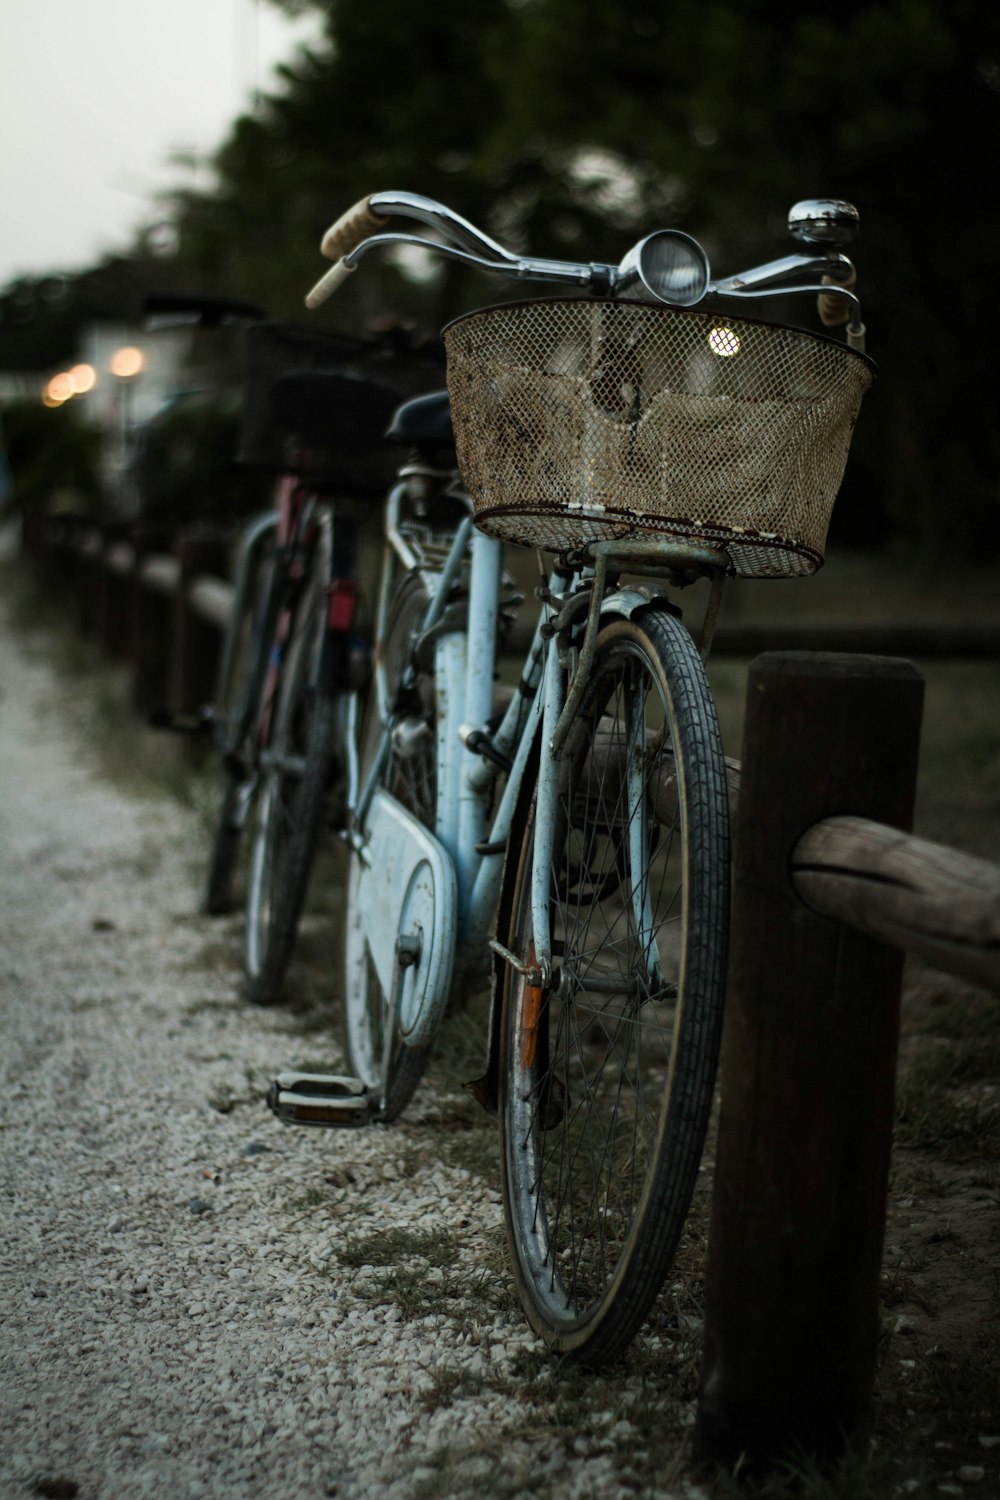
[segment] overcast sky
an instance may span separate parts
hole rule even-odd
[[[154,220],[156,191],[192,179],[168,162],[175,149],[209,153],[222,142],[230,123],[251,104],[255,89],[273,82],[273,68],[318,31],[315,16],[291,22],[264,0],[0,0],[0,288],[17,275],[82,269],[94,263],[103,252],[125,246],[138,225]]]

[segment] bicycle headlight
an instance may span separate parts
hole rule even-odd
[[[704,296],[710,279],[708,259],[702,247],[690,236],[675,230],[661,230],[649,235],[630,250],[619,264],[615,287],[616,296],[635,300],[649,297],[669,305],[687,307],[697,304]]]

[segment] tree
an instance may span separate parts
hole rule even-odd
[[[48,409],[36,400],[22,400],[7,404],[3,413],[4,435],[12,480],[10,500],[24,516],[48,510],[68,512],[100,512],[103,498],[100,474],[101,435],[69,405],[57,410]]]
[[[645,223],[655,220],[657,191],[672,199],[673,222],[702,238],[723,270],[772,251],[787,207],[800,196],[841,195],[859,204],[863,227],[858,256],[871,343],[883,375],[863,414],[837,519],[842,533],[879,540],[897,533],[933,552],[943,545],[974,552],[1000,541],[1000,438],[993,416],[992,340],[983,336],[983,306],[989,304],[995,248],[1000,239],[1000,196],[983,190],[983,161],[993,161],[1000,143],[1000,24],[995,7],[969,0],[943,7],[930,0],[849,0],[831,13],[792,13],[770,0],[704,5],[695,0],[604,6],[597,0],[528,0],[511,71],[519,86],[493,144],[499,156],[534,164],[537,200],[546,200],[545,177],[563,153],[600,148],[626,162],[643,200]]]

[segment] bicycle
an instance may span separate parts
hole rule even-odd
[[[363,200],[333,225],[322,246],[336,263],[306,300],[315,307],[375,248],[416,242],[478,270],[575,287],[577,296],[508,303],[463,315],[445,328],[449,392],[401,407],[393,431],[412,450],[386,500],[385,561],[376,624],[375,678],[348,785],[344,994],[351,1077],[282,1073],[269,1091],[271,1109],[290,1124],[343,1125],[395,1119],[416,1089],[450,993],[492,983],[486,1072],[473,1088],[498,1115],[505,1224],[518,1290],[531,1326],[555,1350],[594,1365],[622,1350],[648,1313],[673,1256],[689,1207],[712,1106],[723,1008],[728,920],[728,777],[705,665],[725,577],[806,574],[818,567],[860,400],[872,381],[851,262],[836,248],[856,233],[857,211],[834,199],[799,203],[789,217],[802,252],[714,281],[703,249],[687,235],[666,229],[645,237],[615,267],[533,259],[510,252],[440,203],[397,191]],[[504,542],[554,554],[537,591],[542,610],[508,707],[493,701]],[[794,292],[819,293],[825,318],[847,322],[848,342],[719,312],[737,299]],[[697,645],[671,593],[702,578],[710,587]],[[431,226],[437,242],[385,229],[396,214]],[[428,447],[442,445],[453,425],[458,468],[429,462]]]
[[[261,1005],[278,999],[298,929],[320,836],[328,823],[338,823],[337,788],[343,769],[338,750],[345,736],[341,716],[367,672],[367,643],[359,632],[356,552],[358,527],[387,478],[380,437],[401,395],[414,382],[400,377],[401,351],[392,341],[359,340],[263,321],[248,329],[248,368],[239,459],[275,475],[275,509],[251,521],[241,540],[230,623],[223,649],[214,704],[208,713],[224,768],[224,783],[209,862],[204,905],[210,915],[230,910],[234,873],[244,832],[250,829],[243,963],[247,997]],[[411,353],[410,372],[421,366]]]

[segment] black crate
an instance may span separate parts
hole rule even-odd
[[[243,463],[275,472],[293,472],[315,482],[353,493],[382,493],[398,465],[398,454],[383,442],[393,409],[406,397],[445,387],[444,351],[438,344],[417,350],[394,338],[366,340],[279,323],[261,323],[248,329],[248,372],[238,459]]]

